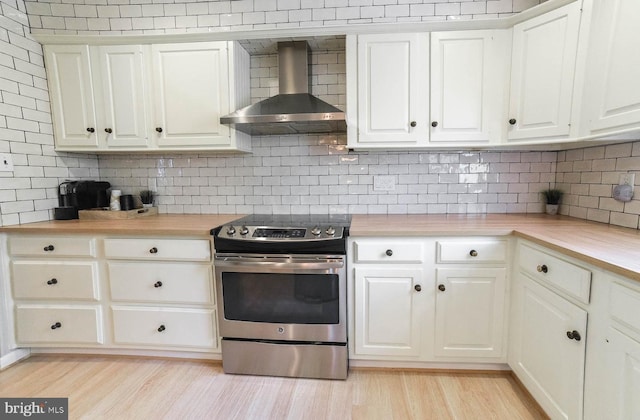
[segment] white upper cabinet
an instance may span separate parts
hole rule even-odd
[[[361,35],[357,37],[357,139],[350,135],[349,143],[353,142],[352,146],[413,146],[426,144],[428,137],[428,77],[429,67],[428,34],[387,34]],[[351,113],[355,108],[349,108]]]
[[[171,146],[230,145],[230,127],[220,124],[220,116],[230,113],[228,62],[226,41],[206,43],[152,45],[152,50],[154,74],[153,87],[155,98],[155,128],[158,146]]]
[[[536,138],[560,139],[569,137],[570,132],[574,78],[580,20],[580,2],[575,2],[516,25],[513,29],[513,39],[510,102],[508,118],[504,123],[509,125],[508,140],[516,140]]]
[[[98,46],[76,45],[45,45],[45,52],[53,111],[56,151],[106,151],[125,150],[129,151],[166,150],[250,150],[250,137],[220,124],[219,117],[249,103],[249,56],[236,42],[207,42],[142,45],[112,45]]]
[[[506,71],[505,65],[508,52],[506,48],[506,31],[500,30],[478,31],[436,32],[431,34],[431,82],[430,97],[431,103],[430,142],[438,142],[466,143],[500,141],[501,123],[499,116],[502,108]]]
[[[145,66],[142,46],[138,45],[97,46],[95,52],[98,57],[97,61],[100,67],[96,74],[99,74],[102,84],[101,95],[102,111],[100,127],[102,129],[98,136],[104,136],[107,147],[146,146],[149,138],[149,103],[145,83]]]
[[[45,48],[45,57],[54,123],[54,133],[57,146],[62,148],[95,149],[98,145],[98,139],[96,129],[95,101],[92,85],[92,78],[89,47],[85,45],[52,45]]]
[[[595,135],[608,132],[640,128],[640,2],[636,0],[609,0],[605,1],[593,1],[593,12],[592,29],[589,40],[588,66],[584,106],[586,115],[588,134]]]

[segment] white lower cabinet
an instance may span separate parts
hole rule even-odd
[[[605,383],[605,394],[602,399],[603,409],[602,414],[611,419],[640,419],[640,370],[640,342],[626,335],[614,328],[610,328],[607,337],[607,347],[605,364],[606,368],[605,375],[602,379]]]
[[[584,414],[584,386],[586,371],[585,359],[588,336],[588,311],[590,307],[591,270],[574,262],[558,257],[557,253],[534,246],[521,244],[519,248],[518,273],[514,275],[514,292],[511,303],[512,308],[509,365],[523,384],[549,416],[554,419],[582,419]]]
[[[640,419],[640,335],[640,283],[607,273],[602,282],[597,283],[598,290],[594,297],[603,297],[596,301],[600,321],[593,329],[596,339],[588,342],[587,376],[585,386],[585,419],[591,420],[608,419]]]
[[[109,237],[81,235],[56,236],[12,235],[8,239],[9,268],[16,346],[23,347],[63,348],[78,347],[97,350],[125,349],[217,353],[218,345],[210,241],[206,239],[154,237]]]
[[[512,310],[510,332],[509,365],[517,376],[531,394],[552,419],[581,419],[583,415],[585,360],[587,338],[587,309],[571,301],[566,295],[548,288],[544,280],[535,280],[523,272],[521,265],[515,274],[511,306]],[[519,249],[520,257],[528,250],[520,244]]]
[[[408,362],[505,363],[505,345],[507,273],[506,264],[508,240],[492,238],[430,238],[369,237],[349,239],[351,277],[349,281],[351,309],[350,352],[351,359]]]
[[[435,311],[435,356],[472,357],[499,357],[503,355],[505,298],[506,290],[506,268],[438,268],[436,276],[437,284]]]
[[[385,268],[355,268],[355,303],[353,311],[355,315],[355,330],[351,336],[355,343],[355,353],[363,355],[411,356],[420,356],[422,328],[420,319],[424,319],[426,293],[422,293],[424,273],[420,268],[383,267]]]
[[[218,347],[215,317],[215,305],[210,246],[209,240],[194,239],[135,238],[108,238],[103,241],[109,276],[109,285],[114,344],[118,345],[179,350],[201,351],[208,352]]]

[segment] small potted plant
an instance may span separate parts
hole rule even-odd
[[[154,195],[153,191],[149,190],[142,190],[144,191],[140,191],[140,198],[143,204],[143,208],[148,208],[153,207],[153,203]]]
[[[554,188],[550,188],[542,191],[542,192],[546,205],[546,213],[552,215],[557,214],[558,210],[559,204],[561,200],[563,193],[561,190]]]

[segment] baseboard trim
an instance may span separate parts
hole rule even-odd
[[[3,370],[20,361],[29,357],[31,353],[29,348],[18,348],[20,349],[15,349],[11,351],[5,355],[0,358],[0,370]]]

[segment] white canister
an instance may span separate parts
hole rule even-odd
[[[121,190],[113,190],[111,191],[110,202],[110,210],[115,211],[119,211],[121,210],[120,203],[120,197],[122,193]]]

